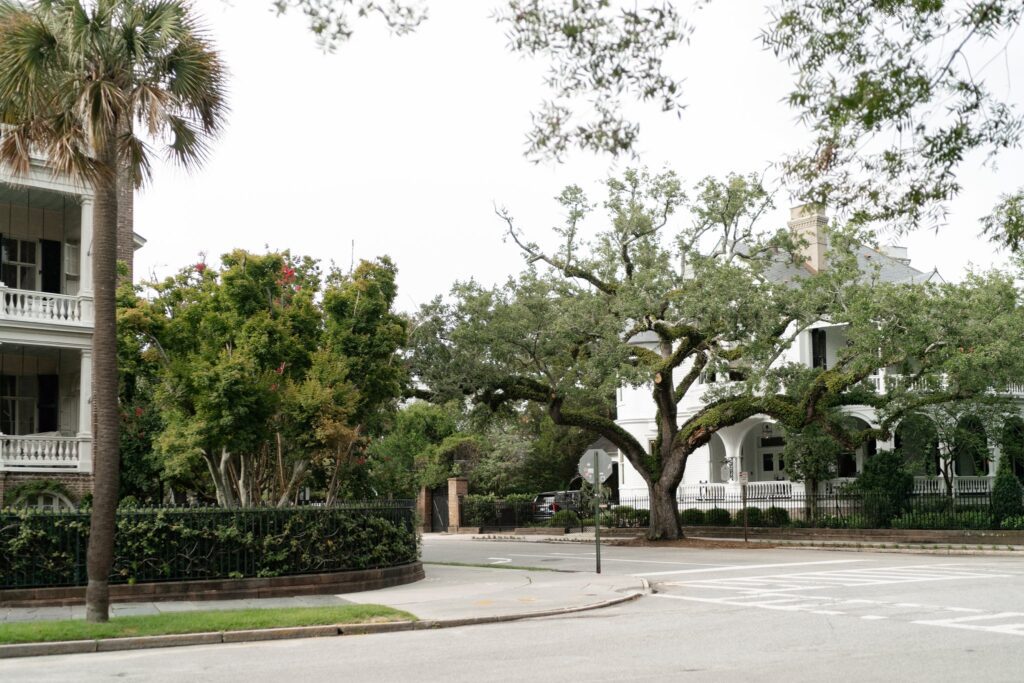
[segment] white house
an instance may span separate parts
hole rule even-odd
[[[16,177],[0,167],[0,499],[6,504],[65,505],[92,489],[92,428],[91,397],[93,310],[93,291],[90,252],[93,230],[93,207],[91,190],[61,178],[56,179],[41,159],[33,164],[30,175]],[[33,491],[29,500],[17,491],[33,480],[56,484],[51,492]],[[131,254],[131,248],[118,250],[120,255]],[[142,240],[135,236],[133,247],[141,246]]]
[[[749,482],[748,497],[753,500],[784,499],[804,490],[804,484],[790,480],[783,453],[785,434],[769,417],[753,416],[739,424],[721,430],[712,437],[710,444],[691,455],[678,493],[681,501],[706,501],[739,495],[740,473],[746,473]],[[826,367],[835,362],[837,351],[846,344],[844,328],[822,322],[801,333],[778,363],[799,363],[813,367]],[[787,279],[797,276],[800,268],[813,272],[826,266],[827,242],[823,229],[828,220],[821,212],[807,212],[802,207],[793,209],[789,229],[803,236],[809,245],[805,250],[806,263],[797,265],[778,263],[771,276]],[[906,249],[898,246],[885,246],[877,250],[864,245],[857,255],[863,272],[886,282],[922,282],[938,278],[937,271],[925,272],[912,267]],[[623,386],[617,392],[617,423],[643,444],[652,444],[656,437],[655,409],[649,386],[633,387]],[[995,470],[994,460],[981,472],[974,462],[955,463],[953,475],[955,491],[965,493],[989,491]],[[854,479],[863,468],[865,459],[879,449],[893,449],[897,443],[872,441],[837,462],[838,479],[823,484],[823,491],[833,490],[837,483]],[[622,501],[647,498],[647,486],[622,453],[613,452],[618,466],[618,491]],[[679,403],[679,423],[683,423],[702,407],[709,382],[730,381],[727,376],[720,374],[716,377],[702,377]],[[942,479],[936,470],[915,478],[915,491],[921,493],[945,491]],[[850,419],[865,426],[877,426],[875,410],[867,406],[853,406],[846,409]],[[884,369],[872,378],[879,391],[885,391]],[[990,437],[989,448],[998,455],[998,443]],[[638,337],[633,342],[642,344],[649,341]]]

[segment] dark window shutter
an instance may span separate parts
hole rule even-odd
[[[59,375],[38,375],[38,431],[44,432],[59,431]]]
[[[61,244],[58,240],[40,240],[41,248],[41,258],[40,262],[41,276],[41,291],[51,293],[60,293],[62,268],[61,255]]]

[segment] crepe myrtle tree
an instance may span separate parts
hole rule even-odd
[[[455,284],[448,301],[439,298],[421,309],[413,337],[412,369],[428,396],[444,400],[467,395],[494,410],[528,400],[545,406],[555,424],[580,427],[608,438],[626,456],[651,490],[651,538],[679,538],[682,532],[676,516],[676,492],[691,454],[706,444],[716,431],[758,414],[769,415],[794,432],[818,422],[826,430],[840,430],[830,416],[839,404],[879,402],[879,396],[861,383],[881,365],[903,362],[911,351],[897,313],[902,307],[920,305],[927,295],[922,288],[878,285],[857,270],[853,240],[837,231],[828,268],[813,273],[797,261],[798,242],[786,232],[764,231],[758,221],[772,201],[755,176],[702,180],[689,202],[675,174],[631,170],[607,182],[606,225],[591,241],[582,238],[583,220],[596,209],[576,186],[558,196],[567,220],[556,232],[560,246],[549,252],[524,237],[507,211],[498,211],[509,238],[524,254],[529,266],[502,286],[486,287],[472,281]],[[848,325],[850,342],[831,369],[816,371],[802,382],[788,381],[796,370],[778,362],[800,332],[821,319]],[[656,415],[657,435],[651,450],[608,416],[607,404],[622,385],[648,388]],[[703,375],[731,371],[745,372],[745,380],[715,385],[697,413],[680,420],[678,404]]]

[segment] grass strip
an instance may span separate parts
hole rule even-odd
[[[9,644],[195,633],[306,626],[365,623],[379,623],[417,619],[407,612],[380,605],[338,605],[322,607],[273,608],[174,612],[155,615],[115,617],[106,623],[98,624],[88,623],[83,620],[35,621],[0,624],[0,644]]]

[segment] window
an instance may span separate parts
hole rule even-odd
[[[815,368],[827,369],[827,354],[826,331],[823,329],[812,329],[810,332],[812,352],[812,367]]]
[[[35,397],[30,394],[28,383],[25,378],[12,375],[0,375],[0,433],[8,435],[21,435],[35,433],[36,402]]]
[[[36,276],[38,268],[36,257],[36,243],[32,241],[21,240],[5,237],[2,241],[2,280],[8,288],[36,290]]]
[[[769,472],[774,471],[774,454],[770,453],[762,453],[762,470],[765,472]]]

